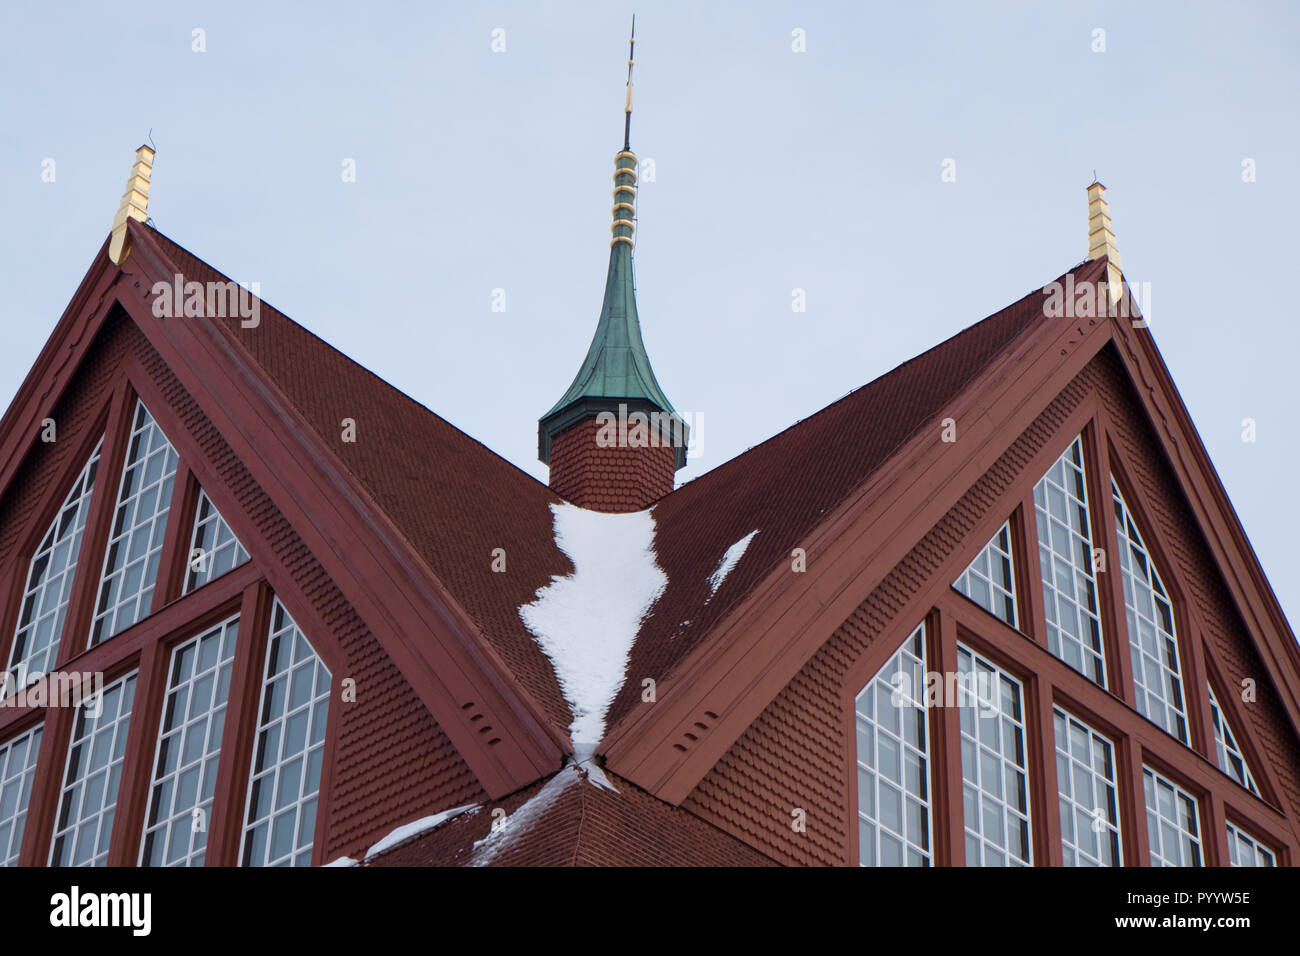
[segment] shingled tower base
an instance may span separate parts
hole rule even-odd
[[[587,419],[556,436],[552,439],[549,486],[558,494],[580,507],[603,512],[629,512],[643,510],[673,490],[676,465],[676,450],[668,445],[636,447],[604,444],[599,440],[601,425],[596,419]]]

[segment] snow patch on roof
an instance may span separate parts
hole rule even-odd
[[[379,841],[372,845],[365,855],[367,861],[410,839],[433,830],[448,820],[464,812],[478,808],[476,804],[469,804],[443,811],[397,827]]]
[[[538,792],[499,823],[495,821],[488,835],[474,843],[468,866],[483,866],[488,864],[534,826],[544,814],[569,787],[582,779],[576,767],[565,767],[549,780]]]
[[[627,661],[644,617],[667,585],[667,576],[657,563],[654,548],[655,522],[650,511],[621,514],[594,512],[566,503],[552,504],[556,544],[573,562],[574,573],[564,578],[557,576],[537,592],[534,601],[519,608],[520,616],[550,660],[573,717],[569,730],[578,763],[592,764],[591,755],[604,737],[607,710],[624,683]]]
[[[353,867],[359,865],[356,859],[347,856],[343,856],[323,865],[325,867]]]
[[[726,577],[740,560],[754,536],[759,532],[755,529],[729,547],[723,556],[718,566],[709,579],[710,589],[710,598],[715,594]]]

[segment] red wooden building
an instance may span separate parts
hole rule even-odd
[[[8,667],[0,716],[0,853],[7,864],[459,864],[1286,865],[1300,852],[1300,651],[1171,379],[1123,284],[1102,186],[1089,186],[1089,258],[1058,279],[676,491],[688,429],[655,380],[641,338],[631,279],[637,160],[627,148],[616,159],[610,268],[597,333],[572,385],[539,423],[539,452],[552,468],[549,489],[374,376],[144,223],[153,152],[143,147],[115,225],[0,425],[0,650]]]

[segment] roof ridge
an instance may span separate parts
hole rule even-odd
[[[443,422],[462,436],[485,450],[501,462],[553,495],[548,486],[454,423],[344,352],[330,342],[270,303],[259,294],[255,296],[256,300],[287,322],[390,391],[399,398]],[[235,281],[227,274],[151,225],[141,224],[150,230],[155,236],[228,281]],[[257,367],[257,360],[237,336],[227,335]],[[278,382],[271,378],[272,383],[281,391]],[[295,404],[285,396],[291,407]]]
[[[734,456],[695,478],[684,483],[659,499],[656,504],[691,486],[708,479],[793,430],[828,413],[863,390],[880,383],[939,350],[948,347],[958,339],[996,318],[1003,315],[1036,295],[1044,294],[1044,287],[1039,287],[1029,292],[1006,306],[963,328],[947,338],[920,352],[870,380],[853,388],[834,400]],[[1060,281],[1083,268],[1100,260],[1083,260],[1047,284]],[[906,443],[906,437],[898,447]]]

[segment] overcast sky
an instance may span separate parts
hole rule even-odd
[[[699,416],[700,445],[680,479],[695,477],[1063,273],[1086,256],[1086,187],[1095,172],[1105,183],[1127,278],[1150,283],[1151,328],[1259,556],[1293,622],[1300,610],[1295,302],[1280,289],[1296,272],[1300,194],[1300,7],[1291,3],[842,4],[557,2],[448,4],[312,3],[293,15],[268,2],[62,4],[6,0],[0,8],[0,284],[7,307],[0,361],[0,401],[10,401],[109,230],[136,148],[151,130],[158,149],[149,212],[160,230],[235,279],[259,282],[264,299],[539,479],[535,423],[567,387],[590,342],[607,268],[613,156],[621,146],[627,31],[632,10],[639,12],[633,149],[656,170],[640,191],[636,267],[643,332],[660,382],[679,410]],[[793,289],[806,290],[807,312],[791,311]],[[1257,441],[1242,442],[1243,418],[1257,422]],[[955,160],[956,182],[941,181],[944,160]]]

